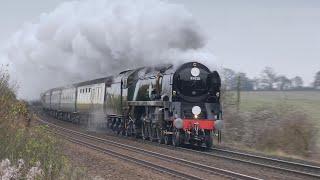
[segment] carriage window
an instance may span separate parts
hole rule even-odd
[[[122,88],[127,88],[127,78],[123,78],[122,83]]]

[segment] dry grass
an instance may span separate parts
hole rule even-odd
[[[72,166],[68,161],[68,160],[62,153],[61,147],[63,146],[62,142],[58,141],[56,137],[49,133],[46,126],[29,126],[32,120],[32,116],[27,108],[27,104],[16,99],[14,86],[10,86],[9,82],[10,78],[4,66],[0,66],[0,71],[0,162],[6,159],[12,163],[11,167],[18,167],[18,163],[21,158],[24,162],[23,170],[19,170],[19,177],[15,177],[12,179],[26,179],[28,175],[28,171],[33,168],[38,166],[40,163],[40,168],[43,173],[39,179],[90,179],[84,170]],[[2,176],[2,174],[11,173],[7,170],[6,172],[0,172],[0,179],[7,178]],[[6,168],[10,170],[11,168]]]
[[[305,158],[317,156],[317,149],[316,145],[317,141],[317,127],[315,123],[304,111],[284,102],[279,102],[268,105],[265,104],[256,106],[254,110],[243,112],[245,111],[237,111],[234,105],[229,105],[224,108],[225,113],[224,117],[226,124],[224,134],[224,139],[225,143],[234,146],[261,151],[273,154],[279,154],[289,156],[296,156]],[[226,96],[231,103],[233,96]]]

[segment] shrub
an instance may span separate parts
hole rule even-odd
[[[61,147],[55,138],[46,131],[46,127],[42,126],[32,128],[27,129],[25,128],[19,128],[18,130],[8,129],[0,129],[0,140],[2,145],[0,151],[0,159],[4,159],[7,158],[14,162],[18,161],[19,159],[23,159],[25,162],[26,168],[30,168],[36,166],[39,161],[44,172],[45,177],[50,179],[58,177],[60,171],[65,164],[65,160],[62,154],[60,154],[61,150],[58,148]]]
[[[284,103],[280,103],[272,106],[264,105],[256,108],[253,112],[239,113],[230,107],[225,114],[226,125],[224,138],[229,144],[246,146],[246,147],[268,152],[282,152],[289,155],[310,156],[315,149],[317,131],[316,127],[307,115],[302,111],[294,107]]]
[[[11,103],[17,100],[14,99],[16,99],[14,91],[15,87],[14,86],[10,86],[9,80],[10,78],[9,74],[6,68],[6,66],[0,65],[0,115],[1,121],[6,115],[6,114],[10,109]]]
[[[17,100],[15,95],[14,86],[10,86],[8,73],[5,68],[5,66],[0,66],[0,179],[89,179],[86,172],[82,169],[73,167],[66,157],[62,154],[61,147],[63,146],[62,142],[58,141],[56,137],[49,133],[46,126],[30,126],[32,116],[27,107],[27,103]]]

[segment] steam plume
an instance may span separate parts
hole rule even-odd
[[[37,23],[28,23],[12,37],[6,51],[8,58],[13,65],[14,74],[20,85],[20,96],[24,98],[38,98],[40,92],[49,88],[98,77],[110,75],[126,69],[146,65],[150,65],[167,62],[175,62],[185,59],[190,60],[199,55],[206,42],[202,31],[194,20],[191,14],[182,6],[158,0],[86,0],[62,3],[53,12],[41,15]]]

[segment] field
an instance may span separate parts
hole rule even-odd
[[[237,107],[236,96],[237,93],[228,91],[224,96],[225,124],[225,132],[226,144],[233,146],[237,146],[256,150],[271,154],[278,154],[288,156],[296,156],[311,159],[315,158],[320,161],[320,100],[320,91],[244,91],[240,93],[240,99],[239,112],[233,107]]]
[[[320,125],[320,91],[248,91],[246,92],[241,92],[240,111],[244,112],[247,111],[251,111],[260,106],[267,104],[276,104],[283,103],[292,106],[299,109],[308,114],[309,118],[316,122]]]

